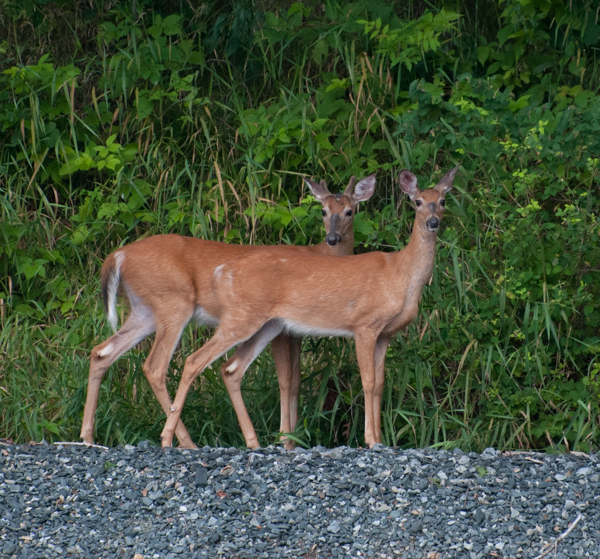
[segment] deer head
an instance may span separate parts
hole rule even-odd
[[[344,239],[353,237],[353,221],[359,202],[368,200],[374,192],[376,180],[374,174],[361,179],[357,184],[355,176],[351,177],[349,184],[344,193],[334,194],[330,193],[324,180],[318,183],[306,178],[304,179],[312,194],[323,206],[322,212],[326,235],[325,239],[329,246],[335,246]]]
[[[416,176],[411,172],[407,170],[401,170],[398,180],[401,190],[406,193],[414,204],[416,212],[415,219],[415,228],[425,233],[436,234],[439,228],[445,208],[445,195],[452,187],[456,173],[458,170],[459,166],[456,167],[444,175],[440,181],[432,188],[422,190],[418,188]]]

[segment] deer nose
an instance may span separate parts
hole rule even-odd
[[[426,225],[430,231],[436,231],[439,227],[439,219],[436,217],[431,217],[426,221]]]
[[[338,233],[331,233],[326,236],[326,241],[330,246],[334,246],[340,242],[341,242],[341,235]]]

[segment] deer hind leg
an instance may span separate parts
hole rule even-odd
[[[110,366],[122,355],[156,330],[152,313],[147,309],[134,309],[121,329],[115,334],[94,348],[91,353],[86,402],[85,406],[81,432],[81,437],[84,442],[92,444],[94,435],[94,420],[97,407],[99,389],[103,376]]]
[[[169,306],[171,323],[164,321],[159,321],[155,340],[149,355],[143,366],[144,373],[152,389],[164,412],[168,416],[172,403],[167,389],[166,382],[169,364],[173,353],[180,339],[182,331],[191,316],[193,309],[181,312],[173,312],[173,307]],[[177,424],[175,433],[181,448],[197,449],[181,419]],[[186,320],[172,324],[173,316],[186,316]]]
[[[375,400],[374,396],[376,383],[375,375],[374,358],[376,342],[376,337],[369,332],[359,335],[358,332],[355,336],[355,342],[357,358],[359,366],[364,395],[365,409],[365,442],[370,448],[377,442],[377,438],[375,430]]]
[[[242,344],[234,354],[222,367],[222,375],[244,436],[248,448],[258,448],[260,445],[255,431],[243,400],[241,389],[241,383],[245,372],[258,355],[263,351],[267,344],[281,332],[282,326],[279,321],[269,321],[256,333]]]
[[[384,387],[385,375],[385,358],[390,339],[390,335],[386,334],[381,334],[378,338],[376,344],[374,358],[375,382],[373,401],[374,417],[374,431],[376,442],[381,443],[381,404]]]
[[[167,416],[167,420],[161,435],[163,447],[171,447],[176,426],[180,418],[181,412],[187,393],[195,379],[204,369],[234,346],[248,339],[260,329],[263,323],[253,324],[249,321],[244,324],[236,324],[233,329],[231,324],[227,325],[227,320],[224,318],[214,335],[203,347],[189,356],[186,360],[178,390],[172,406]]]

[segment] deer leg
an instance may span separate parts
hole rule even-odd
[[[272,340],[271,345],[277,373],[280,392],[280,433],[288,433],[292,432],[293,428],[291,424],[291,391],[293,379],[292,356],[292,337],[285,334],[280,334]],[[293,448],[293,442],[284,436],[281,439],[286,450]]]
[[[371,448],[377,441],[375,429],[375,415],[374,402],[375,378],[374,357],[376,342],[376,336],[369,332],[361,334],[355,333],[355,342],[357,358],[359,366],[364,395],[365,409],[365,443]]]
[[[373,400],[374,414],[374,430],[377,443],[381,443],[381,404],[384,387],[385,373],[385,358],[390,339],[390,335],[381,333],[376,342],[374,358],[375,380],[374,396]]]
[[[280,432],[285,433],[291,433],[295,431],[298,415],[298,399],[301,377],[300,362],[302,337],[280,335],[271,342],[277,371],[281,397],[281,409]],[[282,437],[284,448],[289,451],[295,447],[294,441],[286,437]]]
[[[166,382],[169,364],[176,346],[180,339],[183,328],[188,321],[164,327],[158,326],[155,340],[149,355],[143,366],[144,373],[152,389],[164,412],[168,416],[172,403],[167,389]],[[183,422],[179,419],[175,431],[180,447],[192,449],[198,448],[193,442]],[[185,316],[185,313],[173,313],[173,316]],[[160,324],[166,324],[163,320]]]
[[[259,354],[263,351],[267,344],[281,332],[282,326],[278,321],[269,321],[259,331],[241,345],[234,355],[222,366],[222,375],[244,436],[248,448],[258,448],[260,445],[242,397],[241,388],[241,383],[246,370]]]
[[[187,358],[175,399],[167,415],[167,419],[161,435],[163,448],[172,446],[172,441],[177,424],[180,418],[181,412],[187,393],[195,379],[204,369],[234,346],[249,338],[260,329],[261,325],[247,323],[234,329],[223,327],[224,319],[213,337],[201,348]]]
[[[146,337],[155,331],[155,324],[152,316],[147,313],[138,313],[134,309],[121,329],[115,334],[94,348],[91,353],[87,392],[82,425],[80,436],[85,443],[92,444],[94,435],[94,422],[101,380],[108,369],[118,358]]]
[[[298,403],[301,379],[301,354],[302,338],[295,336],[291,338],[290,351],[291,356],[290,358],[292,369],[292,381],[290,391],[290,415],[291,433],[295,430],[298,418]]]

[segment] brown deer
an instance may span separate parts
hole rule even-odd
[[[92,444],[99,388],[103,376],[113,362],[149,335],[156,331],[156,338],[142,370],[165,413],[172,407],[166,384],[168,365],[185,326],[192,320],[214,327],[219,323],[216,298],[212,285],[215,269],[240,255],[259,252],[285,258],[289,253],[325,254],[335,256],[352,254],[354,242],[353,220],[359,202],[370,199],[375,187],[375,175],[370,175],[357,182],[354,176],[343,194],[332,195],[323,180],[319,183],[304,179],[314,197],[322,204],[323,219],[326,231],[326,241],[316,246],[256,246],[234,245],[175,235],[157,235],[140,240],[115,251],[106,258],[101,271],[101,284],[105,307],[115,334],[94,348],[91,353],[88,388],[81,433],[84,442]],[[297,417],[297,402],[300,380],[300,338],[283,333],[271,341],[282,395],[282,430],[292,431],[290,419]],[[117,333],[116,303],[119,287],[126,296],[130,309],[128,319]],[[175,431],[181,447],[196,448],[182,421],[178,421]],[[254,446],[259,446],[255,435]]]
[[[213,283],[218,305],[211,309],[221,322],[213,337],[200,349],[187,358],[177,393],[161,436],[163,448],[170,446],[188,390],[200,372],[232,347],[241,343],[241,348],[224,366],[228,389],[248,446],[259,446],[247,437],[249,420],[240,393],[241,379],[248,366],[272,338],[284,331],[300,335],[337,336],[354,337],[365,400],[365,441],[370,447],[381,441],[380,409],[384,383],[384,364],[386,352],[391,336],[411,323],[417,314],[423,286],[430,280],[433,270],[437,232],[444,212],[446,194],[452,187],[458,166],[449,172],[433,188],[419,190],[415,175],[406,169],[399,173],[399,186],[415,204],[416,215],[409,243],[403,250],[393,253],[374,252],[338,258],[299,252],[285,254],[257,252],[240,257],[216,268]]]

